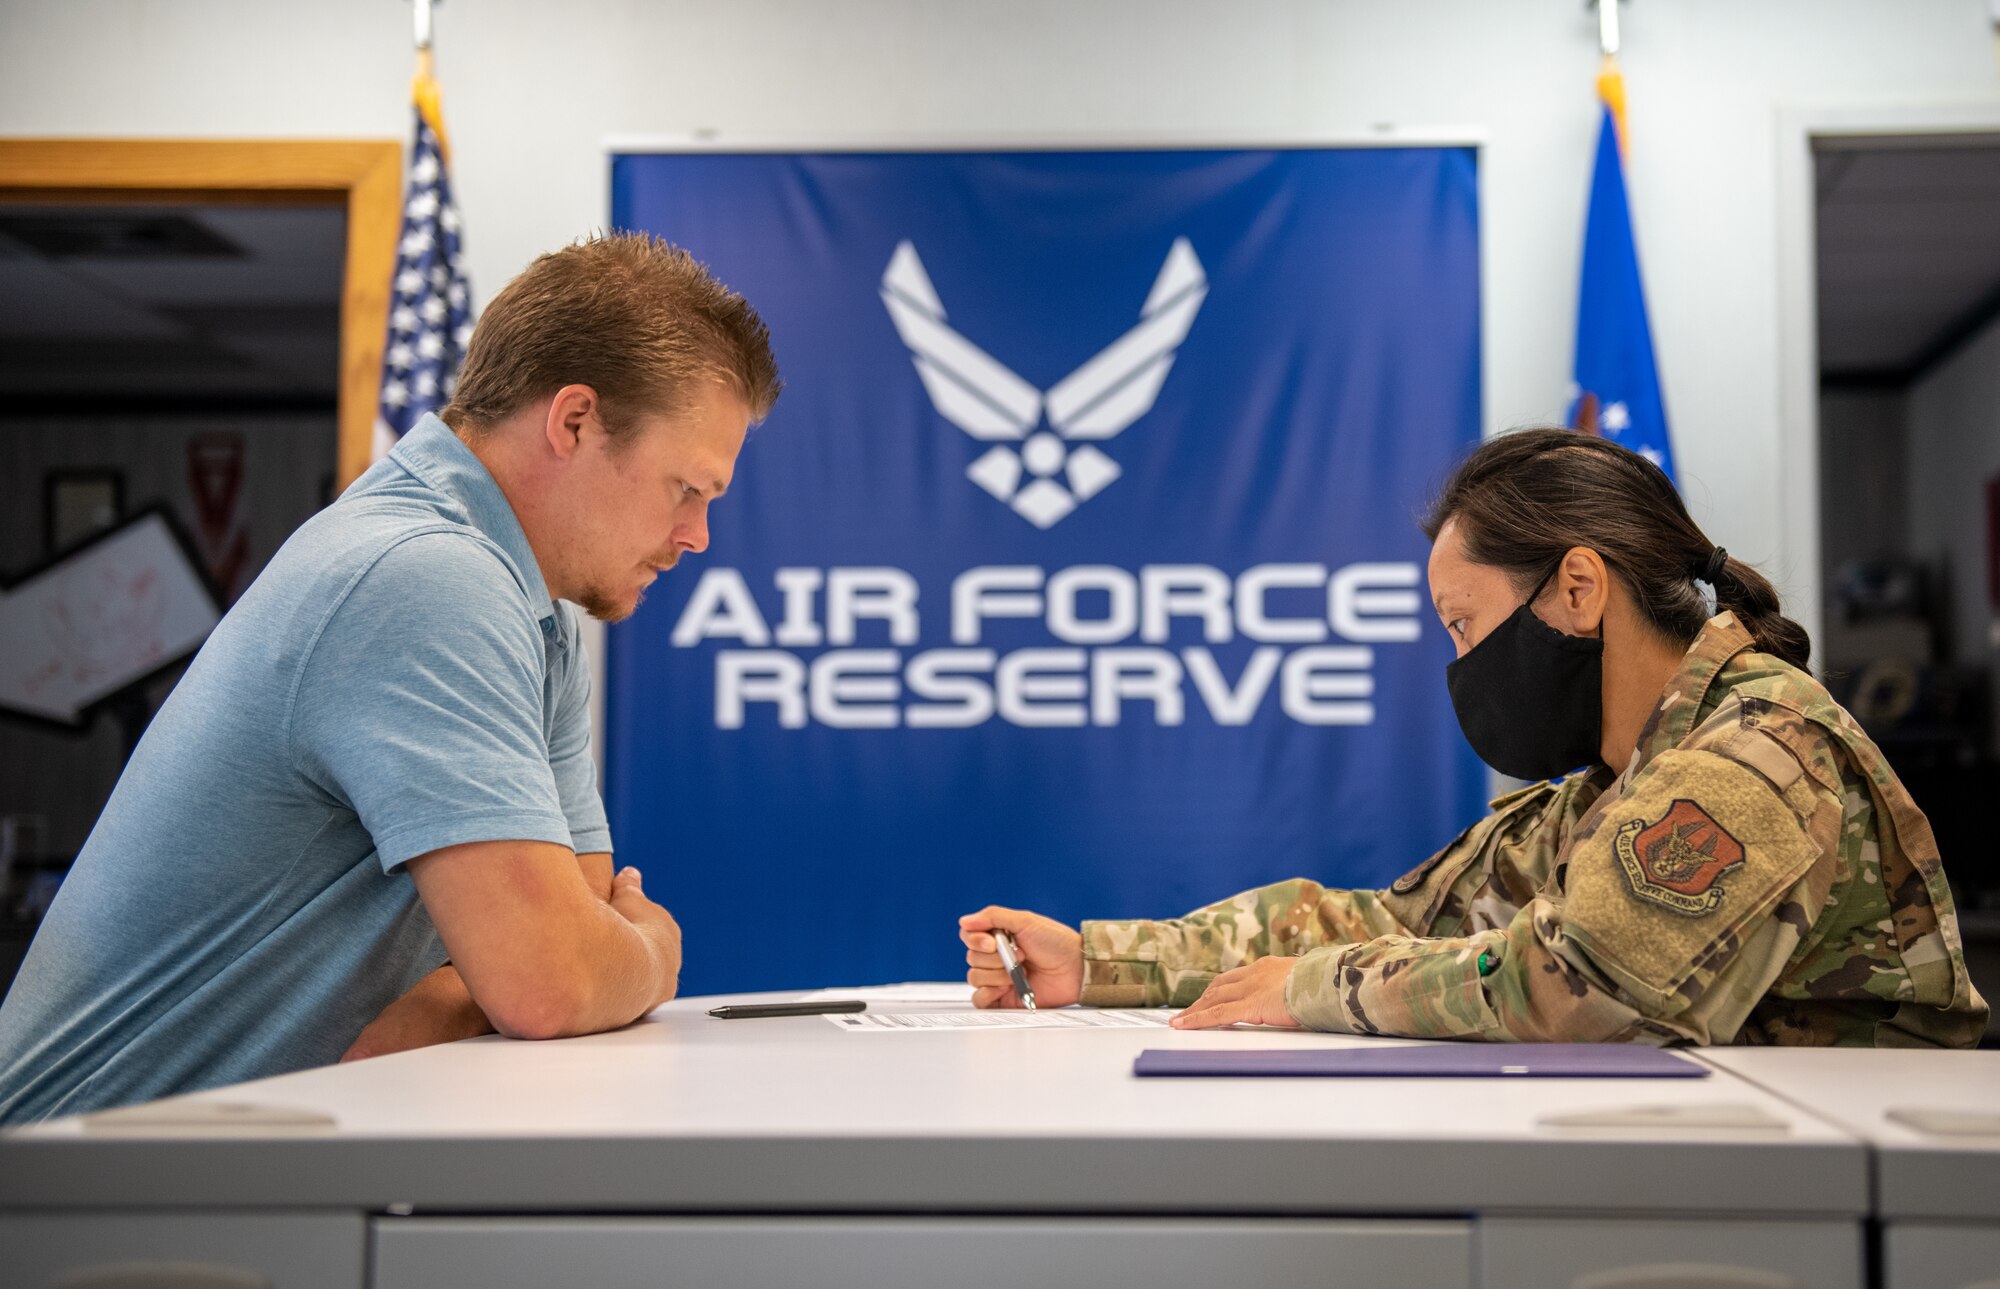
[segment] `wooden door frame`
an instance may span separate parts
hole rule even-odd
[[[343,205],[346,213],[346,246],[340,316],[337,465],[338,487],[345,487],[369,465],[379,395],[391,281],[401,226],[402,144],[389,140],[0,139],[0,201],[136,201],[176,204],[254,203]]]

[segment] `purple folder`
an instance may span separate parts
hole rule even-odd
[[[1141,1077],[1549,1078],[1704,1078],[1712,1072],[1706,1067],[1673,1051],[1641,1046],[1597,1044],[1509,1044],[1441,1043],[1421,1045],[1242,1050],[1222,1049],[1147,1049],[1135,1061],[1134,1074]]]

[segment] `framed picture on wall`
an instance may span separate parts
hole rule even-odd
[[[48,473],[45,482],[45,553],[51,556],[118,524],[124,515],[124,481],[122,472],[107,468],[57,469]]]

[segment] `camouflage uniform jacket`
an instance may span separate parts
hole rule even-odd
[[[1971,1046],[1988,1013],[1967,974],[1955,911],[1930,826],[1870,739],[1811,676],[1761,651],[1731,613],[1707,622],[1641,733],[1634,757],[1620,776],[1602,767],[1500,797],[1489,816],[1385,891],[1330,890],[1303,879],[1257,889],[1172,921],[1086,922],[1083,1002],[1099,1005],[1188,1005],[1217,973],[1270,954],[1298,956],[1285,990],[1292,1016],[1313,1029],[1419,1037],[1500,1040]]]

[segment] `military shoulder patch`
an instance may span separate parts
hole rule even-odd
[[[1692,918],[1710,914],[1723,903],[1725,892],[1718,883],[1723,876],[1743,866],[1746,856],[1744,846],[1695,801],[1677,797],[1659,820],[1632,819],[1618,827],[1613,847],[1634,896]]]

